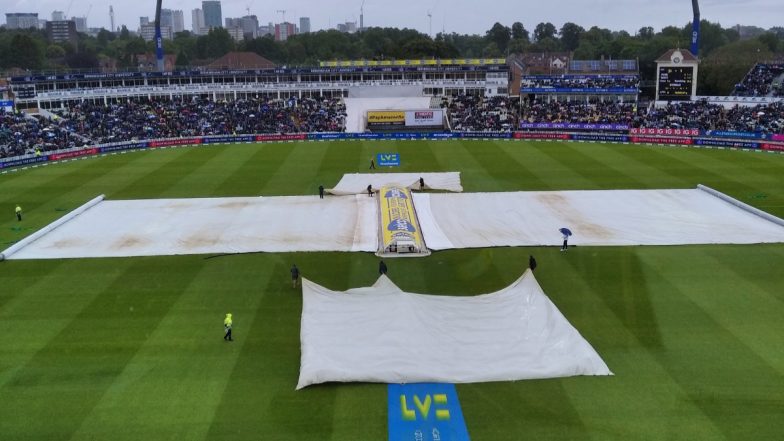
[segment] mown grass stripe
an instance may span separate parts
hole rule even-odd
[[[146,258],[133,260],[106,286],[89,299],[89,303],[16,374],[4,387],[4,396],[14,396],[16,400],[0,402],[0,414],[7,426],[3,430],[10,438],[43,439],[55,440],[70,439],[103,395],[112,384],[182,292],[182,287],[195,277],[198,271],[177,271],[183,264],[160,265],[162,259]],[[68,409],[68,412],[52,412],[52,409]]]
[[[270,267],[261,263],[258,255],[245,255],[205,260],[200,256],[189,256],[192,265],[197,265],[200,269],[184,291],[136,353],[82,424],[74,438],[89,439],[110,437],[116,440],[160,439],[159,427],[167,427],[167,432],[181,439],[197,440],[205,438],[216,409],[235,364],[241,353],[259,304],[267,299],[261,288],[270,278],[276,278]],[[222,321],[226,312],[232,312],[235,318],[236,341],[231,343],[223,341]],[[132,415],[137,424],[128,424],[128,420],[117,415]],[[238,268],[237,261],[248,263]],[[229,271],[233,277],[224,277]]]

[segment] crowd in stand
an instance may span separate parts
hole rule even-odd
[[[79,146],[142,139],[219,135],[269,133],[320,132],[341,132],[345,130],[345,106],[340,99],[314,99],[308,98],[284,100],[252,99],[227,102],[196,98],[192,100],[158,100],[139,102],[130,102],[105,106],[83,102],[55,112],[55,118],[32,117],[17,113],[0,113],[0,157],[6,157],[64,149]]]
[[[476,131],[512,131],[516,126],[516,109],[510,98],[505,96],[481,97],[470,95],[459,95],[451,100],[446,106],[452,130],[461,132]]]
[[[784,102],[753,106],[735,106],[731,108],[726,108],[722,105],[709,103],[704,100],[692,102],[684,102],[669,105],[649,111],[640,127],[653,128],[686,128],[706,130],[712,130],[761,133],[765,134],[776,133],[784,133]]]
[[[736,85],[733,94],[737,96],[760,97],[770,96],[775,97],[779,97],[784,96],[784,91],[781,85],[784,74],[784,63],[779,63],[775,64],[757,64],[746,76],[741,83]],[[779,80],[775,85],[774,80]]]
[[[103,143],[141,139],[240,134],[318,132],[341,132],[345,130],[346,109],[341,99],[310,99],[270,100],[262,98],[224,102],[216,102],[204,99],[133,102],[103,106],[86,103],[77,104],[57,113],[53,119],[0,111],[0,157],[8,157]],[[587,103],[583,101],[526,101],[519,111],[519,103],[503,96],[487,97],[462,95],[443,102],[453,131],[510,131],[518,128],[518,122],[549,123],[624,124],[634,128],[659,128],[692,129],[784,134],[784,102],[726,108],[722,105],[703,101],[673,103],[660,108],[610,101]]]
[[[523,78],[522,83],[522,87],[537,88],[560,88],[583,89],[601,89],[614,88],[635,89],[639,89],[639,77],[635,76],[629,76],[597,75],[599,76],[581,77],[557,76],[540,76]]]
[[[33,116],[0,110],[0,157],[7,157],[39,153],[45,151],[50,151],[82,146],[86,143],[82,137],[73,136],[66,126],[64,121],[58,120],[51,120],[38,116]]]
[[[726,108],[720,104],[713,104],[701,99],[701,101],[672,103],[664,107],[647,109],[644,105],[639,107],[634,103],[602,102],[593,103],[552,101],[548,102],[534,101],[522,109],[521,121],[535,123],[570,123],[625,124],[633,128],[659,128],[692,129],[749,132],[768,134],[773,133],[784,134],[784,102],[751,106],[737,106]]]
[[[522,108],[521,121],[532,123],[574,123],[597,124],[626,124],[630,126],[640,124],[644,117],[644,111],[639,110],[636,103],[604,102],[586,103],[582,101],[573,101],[569,102],[559,101],[545,101],[537,100]]]

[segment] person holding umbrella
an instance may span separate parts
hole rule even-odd
[[[560,251],[567,251],[568,247],[568,240],[572,233],[568,228],[561,228],[558,230],[562,233],[563,237],[563,243],[561,248]]]

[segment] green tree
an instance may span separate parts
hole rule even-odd
[[[38,69],[43,67],[45,56],[44,42],[39,38],[35,38],[27,33],[17,33],[12,36],[10,42],[9,46],[6,50],[6,58],[10,63],[9,67],[17,67],[27,69]]]
[[[653,38],[655,34],[653,27],[647,26],[648,27],[643,27],[638,30],[637,35],[640,39],[645,40],[649,40]]]
[[[212,59],[220,57],[235,49],[235,44],[232,38],[226,29],[222,28],[214,28],[209,31],[207,35],[199,37],[196,42],[196,48],[198,56],[205,59]]]
[[[511,29],[512,33],[512,40],[522,40],[530,43],[530,37],[529,33],[521,22],[514,22]]]
[[[511,29],[497,22],[486,33],[485,38],[489,41],[495,43],[497,48],[503,53],[506,51],[509,42],[511,38]]]
[[[773,53],[777,52],[779,47],[779,40],[775,34],[771,32],[767,32],[757,37],[757,39],[769,49]]]
[[[585,29],[575,23],[567,22],[561,27],[560,34],[561,42],[565,50],[572,51],[576,49],[579,45],[582,34],[585,33]]]
[[[537,43],[547,38],[555,38],[557,31],[556,27],[552,23],[546,22],[548,23],[539,23],[536,27],[534,31],[534,39]]]

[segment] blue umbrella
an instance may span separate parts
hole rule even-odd
[[[559,231],[560,232],[565,235],[567,236],[571,236],[572,234],[571,230],[567,228],[560,228]]]

